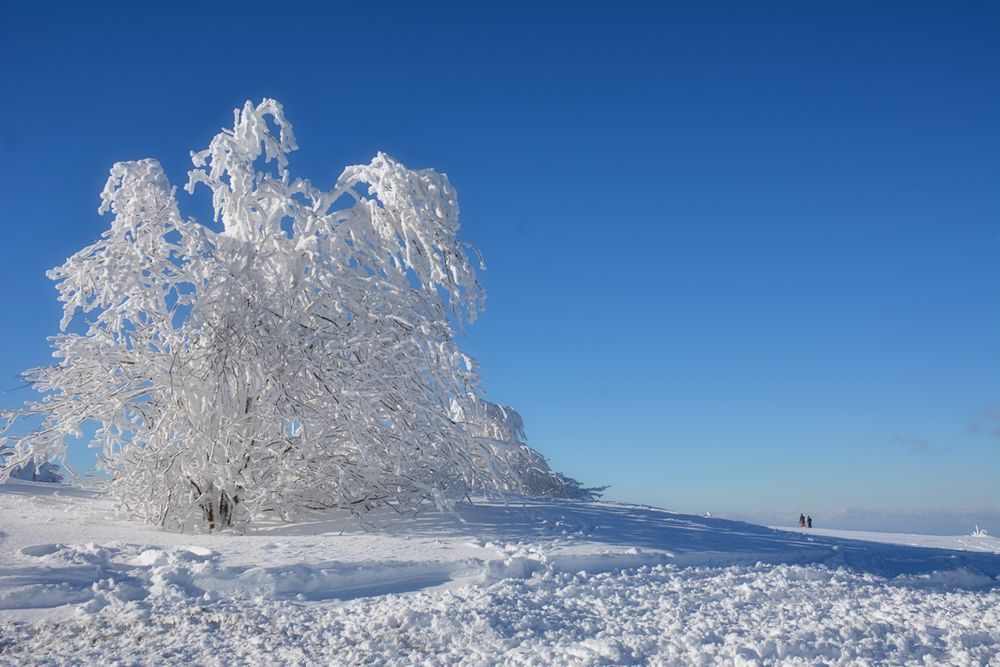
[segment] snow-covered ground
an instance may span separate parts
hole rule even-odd
[[[350,516],[330,515],[314,522],[264,524],[245,535],[174,534],[114,518],[107,501],[81,489],[27,482],[0,485],[0,664],[344,664],[555,664],[1000,664],[1000,540],[990,537],[940,537],[775,529],[630,505],[541,501],[462,506],[456,515],[428,513],[413,519],[377,516],[378,530],[363,530]]]

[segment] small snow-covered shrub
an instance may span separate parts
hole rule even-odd
[[[288,155],[298,147],[280,103],[266,100],[235,110],[234,126],[217,134],[207,149],[193,153],[186,191],[202,186],[211,191],[216,228],[182,217],[173,187],[156,159],[115,163],[103,192],[100,211],[114,216],[101,238],[49,272],[64,304],[63,332],[52,339],[57,363],[24,374],[44,398],[3,416],[2,433],[21,417],[41,417],[42,425],[26,436],[2,436],[0,443],[11,451],[0,477],[27,463],[58,458],[86,422],[96,423],[100,467],[110,475],[109,488],[128,515],[171,528],[197,524],[211,530],[246,522],[266,511],[288,518],[303,510],[339,507],[362,513],[383,504],[410,511],[430,500],[442,507],[471,490],[498,492],[520,487],[522,474],[531,485],[542,464],[522,447],[501,446],[451,418],[451,403],[479,391],[475,363],[456,346],[454,329],[474,320],[485,299],[466,245],[459,240],[458,199],[446,176],[430,170],[411,170],[381,152],[368,164],[348,167],[329,191],[288,173]]]
[[[36,464],[34,460],[30,460],[10,471],[9,477],[14,479],[47,483],[60,483],[64,481],[64,477],[58,465],[47,461]],[[3,461],[4,456],[0,455],[0,461]]]

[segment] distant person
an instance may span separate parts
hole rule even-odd
[[[806,518],[804,515],[800,513],[800,519],[799,517],[800,527],[804,528],[806,524]]]
[[[807,517],[807,526],[808,528],[812,528],[812,524],[813,522],[811,516],[811,515]]]

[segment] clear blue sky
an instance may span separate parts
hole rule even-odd
[[[330,184],[345,165],[366,162],[380,149],[413,166],[446,171],[460,192],[465,237],[486,254],[487,310],[462,345],[481,360],[487,397],[522,411],[531,444],[549,456],[555,467],[592,484],[610,484],[609,497],[691,511],[864,507],[1000,508],[1000,426],[1000,2],[574,3],[380,3],[191,3],[76,4],[4,2],[0,18],[0,186],[2,194],[0,389],[15,388],[19,371],[48,361],[46,337],[56,331],[60,309],[44,272],[96,237],[108,222],[97,215],[98,195],[114,161],[156,156],[176,185],[185,183],[189,150],[204,148],[241,102],[269,96],[282,100],[302,147],[292,161],[293,174]],[[13,407],[28,396],[24,390],[0,393],[0,405]],[[183,208],[201,214],[205,195]]]

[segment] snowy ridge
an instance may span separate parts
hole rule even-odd
[[[0,664],[161,663],[173,660],[201,664],[717,664],[769,664],[950,662],[981,665],[1000,658],[1000,541],[993,538],[936,538],[911,546],[860,540],[860,534],[836,535],[780,530],[629,505],[542,500],[460,506],[456,514],[427,513],[408,520],[382,513],[371,517],[379,530],[365,532],[350,515],[330,514],[312,522],[267,524],[245,535],[174,534],[113,518],[109,501],[79,489],[13,481],[0,488]]]

